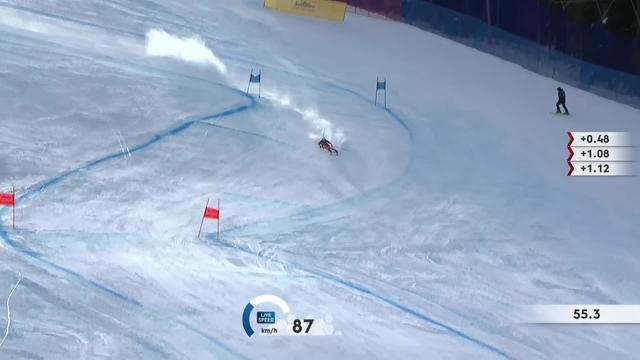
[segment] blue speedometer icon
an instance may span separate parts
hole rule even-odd
[[[250,337],[256,332],[252,328],[250,319],[254,308],[261,304],[270,303],[276,305],[280,310],[285,315],[289,313],[290,309],[287,303],[281,298],[276,295],[263,295],[253,298],[245,307],[242,318],[243,327],[247,335]]]

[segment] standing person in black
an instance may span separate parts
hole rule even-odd
[[[557,88],[558,96],[558,100],[556,104],[557,109],[557,113],[561,113],[560,106],[561,104],[564,109],[566,115],[570,114],[569,113],[566,106],[566,98],[564,90],[560,87]]]

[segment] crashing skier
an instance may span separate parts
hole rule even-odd
[[[335,152],[335,155],[338,155],[338,150],[334,148],[333,144],[327,139],[323,136],[323,137],[318,143],[319,148],[327,150],[330,154],[331,155],[333,155]]]

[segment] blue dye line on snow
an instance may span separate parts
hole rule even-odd
[[[71,176],[83,171],[88,170],[104,163],[145,149],[168,137],[176,135],[203,121],[224,118],[247,110],[256,106],[256,102],[252,97],[248,97],[251,103],[243,105],[215,114],[189,120],[173,128],[157,134],[151,139],[129,149],[129,153],[120,152],[111,154],[95,160],[77,168],[65,172],[31,187],[28,191],[17,197],[15,201],[27,199],[36,195]],[[126,302],[137,307],[144,307],[140,302],[117,291],[85,277],[79,273],[55,263],[45,258],[40,254],[12,239],[0,223],[0,237],[8,245],[16,251],[28,257],[71,276],[122,301]],[[243,359],[248,359],[243,355],[231,349],[218,339],[207,334],[182,321],[175,321],[179,324],[205,338],[236,357]],[[0,210],[1,215],[5,210]]]
[[[292,266],[323,279],[339,284],[367,295],[415,317],[445,330],[454,335],[478,345],[507,359],[512,359],[509,355],[493,346],[452,327],[429,317],[417,311],[359,285],[321,271],[307,269],[296,263],[286,263],[279,260],[271,260],[287,266]],[[169,136],[178,134],[198,123],[216,127],[224,128],[254,136],[262,137],[268,140],[277,141],[260,134],[220,126],[206,122],[206,121],[228,116],[244,111],[256,105],[255,99],[251,98],[251,104],[242,106],[217,114],[188,121],[179,126],[157,135],[149,141],[130,148],[130,154],[142,150]],[[89,169],[107,161],[122,157],[124,153],[120,152],[109,155],[91,162],[79,168],[66,172],[39,185],[37,190],[32,190],[17,198],[21,199],[32,196],[48,187],[53,185],[78,172]],[[412,131],[403,119],[388,108],[383,108],[385,112],[406,130],[413,141]],[[36,254],[35,258],[47,264],[80,278],[82,275],[54,264],[29,250],[25,254],[34,257],[30,254]],[[301,215],[307,212],[315,212],[355,200],[355,198],[349,198],[335,204],[331,204],[317,208],[303,210],[295,215]],[[131,301],[129,298],[91,280],[85,279],[92,285],[117,297]],[[330,86],[365,99],[361,95],[352,90],[334,84],[326,83]],[[244,249],[225,244],[225,246],[253,254],[249,249]],[[4,231],[0,228],[0,235],[12,245],[9,239],[5,237]],[[243,228],[258,224],[259,222],[243,226]],[[227,347],[222,346],[225,350],[230,351]],[[227,230],[229,232],[239,228]]]
[[[208,334],[188,323],[181,320],[175,320],[178,324],[195,333],[208,340],[214,343],[223,349],[237,357],[244,360],[249,360],[249,358],[243,355],[238,353],[226,345],[218,339]]]
[[[510,360],[514,359],[506,353],[492,345],[487,343],[451,326],[423,314],[417,310],[403,305],[372,290],[352,282],[343,279],[337,276],[320,270],[310,269],[298,263],[276,259],[269,259],[269,261],[280,264],[284,266],[295,268],[319,278],[332,282],[356,291],[378,300],[385,304],[411,315],[432,325],[439,327],[447,332],[481,347],[502,357]],[[212,235],[205,236],[211,243],[220,245],[220,246],[237,250],[252,255],[257,255],[249,247],[229,243],[222,240],[218,240]]]
[[[164,139],[168,137],[176,135],[203,121],[223,118],[245,111],[256,106],[255,100],[251,98],[251,102],[217,114],[202,117],[189,120],[173,128],[157,134],[151,139],[135,146],[131,147],[127,153],[121,152],[116,152],[89,162],[81,166],[58,175],[35,185],[25,192],[16,198],[16,200],[26,200],[71,176],[90,169],[106,162],[126,156],[140,151],[146,149]]]
[[[229,233],[249,228],[254,226],[267,224],[285,219],[289,219],[294,216],[311,215],[334,209],[338,207],[351,204],[363,198],[364,194],[373,194],[386,188],[391,184],[386,184],[381,186],[353,196],[328,204],[316,207],[306,207],[295,213],[281,217],[264,220],[260,220],[255,222],[239,225],[222,231]],[[387,114],[400,126],[405,130],[411,141],[412,149],[414,145],[413,132],[405,120],[399,115],[389,108],[379,108]],[[325,86],[350,94],[357,97],[375,107],[373,100],[371,101],[355,91],[340,85],[335,84],[328,81],[321,81]],[[409,165],[406,171],[408,171]],[[303,77],[298,75],[298,77]]]
[[[455,335],[470,341],[508,359],[512,359],[507,354],[489,344],[485,343],[447,325],[431,318],[401,304],[374,293],[367,289],[358,285],[328,274],[324,276],[313,271],[304,270],[310,273],[331,281],[339,283],[350,288],[369,295],[381,301],[408,313],[416,317],[441,327]],[[0,6],[8,7],[58,19],[88,26],[130,35],[142,38],[142,34],[127,31],[80,20],[54,15],[6,3],[0,3]],[[104,162],[123,156],[123,153],[116,153],[94,161],[80,168],[62,174],[58,177],[42,183],[40,189],[17,198],[22,199],[40,192],[45,189],[80,171],[89,169]],[[132,152],[142,150],[167,136],[179,133],[190,127],[196,122],[202,122],[219,116],[215,116],[190,121],[177,128],[173,129],[167,133],[160,134],[153,139],[129,150]],[[326,80],[314,79],[327,87],[347,93],[357,97],[368,103],[373,104],[371,100],[357,92],[344,86],[333,83]],[[413,145],[413,133],[407,123],[398,115],[388,108],[382,108],[386,113],[406,131]],[[297,215],[325,210],[332,207],[349,203],[363,196],[360,194],[336,203],[323,206],[317,208],[301,210]],[[0,224],[0,236],[7,239],[6,234]],[[297,74],[286,72],[287,74],[302,78],[307,78]],[[258,222],[240,227],[244,228],[264,222]],[[39,260],[54,266],[58,266],[41,258]],[[231,114],[217,114],[221,116],[227,116]],[[252,98],[252,105],[245,106],[248,108],[254,105]],[[244,63],[244,59],[236,58]],[[373,189],[372,193],[381,189]],[[233,113],[246,110],[245,108]],[[222,56],[229,58],[235,58],[230,56]],[[259,134],[247,133],[256,136]],[[101,285],[95,283],[99,288]],[[241,130],[233,129],[241,132]]]
[[[80,274],[74,271],[61,266],[45,258],[31,249],[24,246],[16,242],[7,234],[5,229],[0,224],[0,237],[10,246],[17,251],[41,262],[51,267],[74,277],[77,279],[87,283],[109,294],[110,295],[135,306],[142,306],[142,304],[135,300],[113,289],[86,278]]]

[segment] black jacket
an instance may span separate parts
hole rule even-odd
[[[557,89],[558,93],[558,97],[559,101],[563,101],[564,103],[565,99],[565,93],[563,89],[561,88],[559,88]]]

